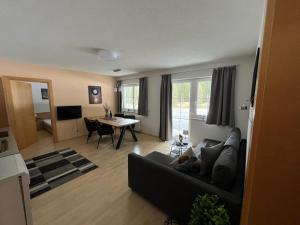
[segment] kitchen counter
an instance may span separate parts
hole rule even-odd
[[[30,202],[30,198],[29,185],[30,179],[29,172],[21,155],[19,152],[14,136],[9,128],[1,128],[0,132],[4,132],[8,131],[8,136],[6,137],[1,136],[0,141],[7,140],[7,147],[4,151],[0,153],[0,197],[1,195],[0,208],[1,213],[0,220],[0,224],[11,225],[32,225],[32,220]]]
[[[0,153],[0,181],[9,177],[18,175],[22,175],[23,173],[28,174],[28,170],[27,169],[24,161],[21,155],[18,148],[14,137],[12,133],[10,128],[0,128],[0,132],[8,132],[8,136],[6,137],[0,137],[0,141],[5,140],[7,140],[7,150],[4,151]]]

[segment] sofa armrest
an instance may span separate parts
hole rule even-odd
[[[177,171],[175,169],[148,159],[134,153],[128,154],[128,177],[129,187],[157,206],[167,214],[183,222],[187,222],[189,220],[190,210],[195,199],[200,194],[215,194],[219,196],[221,201],[225,205],[229,212],[231,218],[232,224],[238,224],[237,221],[239,221],[242,200],[238,197],[217,187],[192,177]]]

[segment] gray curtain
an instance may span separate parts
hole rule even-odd
[[[122,81],[118,80],[120,81],[117,81],[116,88],[117,86],[117,112],[120,112],[118,113],[122,112],[122,93],[121,89]]]
[[[168,75],[162,75],[161,87],[160,100],[160,125],[159,136],[162,141],[167,141],[171,137],[172,129],[172,87],[171,74],[166,74]]]
[[[213,71],[211,87],[211,93],[209,110],[206,123],[209,124],[213,124],[225,126],[229,126],[234,127],[235,125],[234,110],[235,86],[236,70],[236,66],[232,66],[228,67],[224,67],[215,69]]]
[[[139,79],[139,93],[138,110],[138,115],[148,116],[148,81],[147,77],[144,77]]]

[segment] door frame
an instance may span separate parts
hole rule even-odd
[[[48,95],[49,101],[50,111],[52,126],[52,130],[53,142],[56,143],[58,142],[57,130],[56,121],[56,116],[54,102],[53,88],[52,84],[52,80],[39,78],[18,77],[14,76],[5,76],[5,74],[2,78],[3,84],[4,93],[6,105],[6,109],[8,117],[9,124],[11,124],[10,112],[9,110],[8,101],[10,97],[8,95],[10,88],[8,82],[12,81],[11,80],[15,81],[34,82],[42,83],[46,83],[48,87]]]

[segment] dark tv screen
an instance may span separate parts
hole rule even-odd
[[[258,48],[256,54],[255,65],[253,75],[252,85],[251,92],[250,101],[252,108],[254,105],[255,99],[255,95],[257,79],[258,68],[259,64],[260,48]]]
[[[82,113],[81,106],[58,106],[57,109],[57,120],[66,120],[77,119],[82,117]]]

